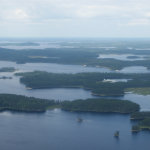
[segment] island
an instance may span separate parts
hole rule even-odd
[[[142,130],[147,129],[149,130],[150,128],[150,118],[147,118],[138,122],[138,125],[134,125],[132,126],[132,130],[133,132]]]
[[[10,94],[0,94],[0,110],[7,110],[5,109],[15,110],[35,112],[35,111],[37,112],[41,112],[46,110],[50,108],[57,107],[56,105],[59,105],[59,101],[49,100],[36,98],[32,97],[28,97],[20,95]]]
[[[5,76],[1,77],[0,78],[1,79],[12,79],[12,77],[8,77]]]
[[[16,42],[12,43],[14,42],[10,43],[9,42],[7,43],[0,43],[0,46],[40,46],[40,44],[31,42],[21,43],[14,43]]]
[[[71,101],[62,101],[60,104],[60,108],[63,109],[71,111],[82,111],[99,112],[106,112],[123,113],[130,113],[136,111],[140,109],[140,106],[137,104],[127,100],[111,99],[103,99],[105,98],[94,99],[90,98],[92,99],[80,100],[82,99]]]
[[[2,67],[4,68],[0,68],[0,72],[13,72],[17,70],[13,67]]]
[[[150,118],[150,111],[145,111],[141,112],[135,112],[130,114],[130,119],[132,120],[143,119]]]
[[[137,59],[142,57],[136,56],[127,56],[127,59]]]
[[[32,49],[28,50],[24,50],[18,51],[11,49],[0,48],[0,60],[3,61],[11,61],[19,63],[54,63],[61,64],[80,65],[84,66],[101,67],[108,68],[112,70],[120,70],[126,67],[137,66],[143,66],[148,68],[146,69],[150,69],[150,59],[137,60],[133,61],[128,61],[106,58],[99,58],[99,55],[103,54],[107,55],[108,54],[117,54],[121,55],[122,54],[143,55],[143,54],[146,56],[150,55],[150,51],[146,50],[138,50],[138,51],[134,49],[130,50],[126,48],[121,49],[119,48],[115,49],[112,51],[104,49],[96,48],[91,48],[81,47],[79,48],[61,48],[56,50],[55,48],[49,48],[42,50],[39,49],[37,50]],[[38,43],[18,43],[14,44],[20,46],[37,45]],[[39,56],[43,56],[47,57],[46,59]],[[60,59],[55,59],[58,58]]]
[[[130,113],[140,109],[140,106],[137,104],[127,100],[111,99],[100,99],[102,98],[96,99],[90,99],[82,100],[82,99],[71,101],[65,101],[53,100],[49,100],[31,97],[21,96],[23,95],[7,94],[0,94],[0,110],[10,109],[11,110],[15,110],[35,112],[36,111],[38,112],[45,111],[48,109],[57,108],[66,109],[64,110],[81,111],[101,112],[107,112],[126,113]]]
[[[51,73],[39,71],[35,71],[33,72],[17,73],[14,75],[19,76],[23,76],[20,78],[20,82],[26,85],[27,88],[37,89],[44,88],[57,88],[61,87],[74,88],[82,88],[91,90],[91,94],[101,96],[123,96],[127,91],[127,89],[136,88],[140,88],[142,91],[142,88],[150,88],[150,75],[149,73],[143,74],[132,74],[112,73],[79,73],[75,74],[59,73]],[[113,83],[107,82],[103,82],[104,79],[131,79],[126,82],[117,82]],[[128,91],[132,91],[133,90],[128,90]]]

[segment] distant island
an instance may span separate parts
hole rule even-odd
[[[42,50],[38,49],[38,51],[33,49],[29,50],[24,50],[18,51],[11,49],[0,48],[0,60],[3,61],[11,61],[19,63],[54,63],[61,64],[78,65],[96,67],[101,67],[108,68],[112,70],[120,70],[126,67],[137,66],[143,66],[148,68],[146,69],[150,69],[150,59],[137,60],[133,61],[128,61],[106,58],[97,58],[102,54],[106,54],[104,55],[111,54],[117,54],[121,55],[122,54],[143,55],[143,54],[146,56],[150,55],[150,51],[146,50],[138,50],[138,51],[134,49],[114,49],[113,51],[97,48],[89,48],[82,47],[78,48],[61,48],[56,50],[55,48],[49,48]],[[26,43],[2,43],[1,47],[2,46],[14,45],[15,46],[37,46],[40,44],[36,43],[28,42]],[[39,57],[41,56],[45,56],[46,58],[47,59]],[[60,58],[58,59],[55,58]]]
[[[14,67],[2,67],[4,68],[0,68],[0,72],[12,72],[16,71]]]
[[[42,88],[56,88],[60,87],[75,88],[80,88],[89,89],[91,90],[91,94],[95,95],[104,96],[123,96],[128,90],[128,92],[133,90],[136,88],[140,88],[141,91],[143,87],[144,88],[150,88],[150,75],[149,73],[143,74],[132,74],[112,73],[79,73],[75,74],[57,73],[51,73],[39,71],[33,71],[35,72],[18,73],[14,74],[18,76],[23,76],[20,78],[20,82],[26,85],[27,88],[33,88],[31,89]],[[125,82],[117,82],[113,83],[107,82],[103,82],[104,79],[132,79]],[[148,89],[147,92],[149,91],[148,95],[150,92]]]
[[[12,77],[8,77],[5,76],[1,77],[0,78],[1,79],[12,79]]]
[[[127,56],[127,59],[137,59],[142,57],[136,56]]]
[[[31,42],[28,42],[24,43],[0,43],[0,46],[39,46],[41,44]]]

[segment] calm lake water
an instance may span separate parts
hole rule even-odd
[[[146,55],[140,55],[126,54],[120,55],[116,54],[106,55],[102,54],[101,56],[100,54],[98,58],[111,58],[120,60],[131,61],[141,60],[145,60],[143,57]],[[141,58],[132,59],[126,58],[129,56],[136,56]]]
[[[141,150],[149,150],[149,141],[150,131],[142,131],[138,133],[132,133],[131,130],[132,125],[136,123],[136,121],[130,121],[128,114],[103,113],[77,112],[71,112],[58,109],[53,110],[49,110],[44,113],[33,113],[15,112],[7,111],[0,113],[0,125],[1,129],[0,144],[2,150],[28,150],[50,150],[48,149],[57,150],[78,150],[96,150],[100,149],[105,150],[128,150],[132,149]],[[113,137],[114,131],[120,130],[120,134],[119,138]],[[77,116],[81,115],[84,120],[83,122],[77,122]]]
[[[55,109],[53,110],[49,110],[44,113],[30,113],[10,111],[4,111],[0,113],[0,125],[1,129],[0,144],[2,150],[34,150],[32,149],[39,150],[60,150],[77,150],[75,149],[84,150],[95,150],[100,149],[105,150],[127,150],[134,149],[139,150],[143,149],[145,150],[149,150],[149,141],[150,131],[141,131],[138,133],[132,133],[131,131],[132,125],[137,123],[137,121],[130,121],[130,114],[104,113],[80,112],[72,112],[59,109]],[[81,98],[84,99],[93,97],[97,98],[99,97],[91,95],[90,90],[84,90],[80,88],[62,88],[40,89],[29,90],[25,89],[25,85],[19,83],[19,77],[14,76],[13,73],[0,73],[0,77],[2,76],[13,77],[13,79],[0,79],[0,93],[7,93],[23,95],[29,96],[33,96],[38,98],[42,98],[60,100],[72,100]],[[14,67],[23,71],[29,71],[38,70],[59,73],[63,72],[66,73],[91,72],[113,72],[105,68],[88,67],[73,65],[46,64],[42,63],[36,63],[18,64],[11,62],[0,61],[0,67]],[[130,100],[137,103],[142,107],[141,111],[150,111],[150,95],[146,96],[134,94],[126,94],[124,97],[116,97],[123,100]],[[136,72],[140,72],[144,73],[149,72],[145,67],[140,67],[132,67],[124,68],[121,72],[125,73]],[[120,134],[119,138],[112,137],[116,130],[120,130]],[[77,122],[77,117],[80,116],[85,120],[82,122]],[[107,97],[110,98],[115,98],[113,97]]]

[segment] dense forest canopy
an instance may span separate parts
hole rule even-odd
[[[32,97],[28,97],[19,95],[9,94],[0,94],[0,109],[8,109],[6,108],[11,109],[19,110],[30,111],[43,111],[47,109],[47,107],[49,107],[54,105],[59,104],[59,101],[49,100],[41,99]]]
[[[15,70],[15,68],[13,67],[2,67],[4,68],[0,68],[0,72],[14,72]]]
[[[71,110],[76,111],[87,111],[104,112],[112,112],[125,113],[129,113],[140,109],[140,106],[137,104],[127,100],[111,99],[90,99],[82,100],[78,99],[80,100],[68,101],[64,101],[60,103],[60,107],[63,109]]]
[[[62,48],[58,49],[50,48],[42,50],[22,50],[20,51],[1,48],[0,49],[0,60],[11,61],[13,61],[19,63],[24,63],[28,62],[33,63],[49,63],[68,64],[73,64],[91,66],[96,66],[107,67],[113,70],[119,70],[125,68],[123,67],[138,66],[144,66],[150,69],[150,59],[130,61],[125,61],[113,59],[107,59],[100,58],[98,59],[99,54],[131,54],[142,55],[144,54],[145,56],[150,55],[150,51],[146,50],[122,49],[112,50],[108,50],[96,48]]]
[[[52,73],[38,71],[23,73],[18,73],[15,75],[24,76],[20,78],[20,82],[26,84],[27,87],[34,88],[45,88],[64,87],[81,87],[85,89],[90,89],[93,94],[105,96],[112,96],[125,95],[124,91],[126,88],[141,87],[150,87],[150,74],[131,74],[111,73],[80,73],[74,74],[56,73]],[[117,82],[113,83],[107,82],[103,82],[104,79],[125,79],[123,78],[129,79],[133,79],[126,82]]]
[[[9,94],[0,94],[0,109],[11,109],[29,111],[44,111],[50,107],[53,106],[58,106],[63,109],[73,110],[80,111],[87,111],[106,112],[112,112],[125,113],[129,113],[140,109],[140,106],[137,104],[127,100],[109,99],[89,99],[83,100],[65,101],[60,102],[58,99],[57,101],[51,100],[41,99],[32,97],[28,97],[19,95]]]
[[[130,118],[133,119],[139,119],[150,118],[150,111],[144,111],[142,112],[135,112],[131,114],[130,113]]]
[[[150,118],[146,118],[146,119],[139,121],[138,124],[140,126],[145,126],[150,127]]]

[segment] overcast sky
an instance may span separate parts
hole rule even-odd
[[[88,0],[0,0],[0,37],[150,37],[150,0]]]

